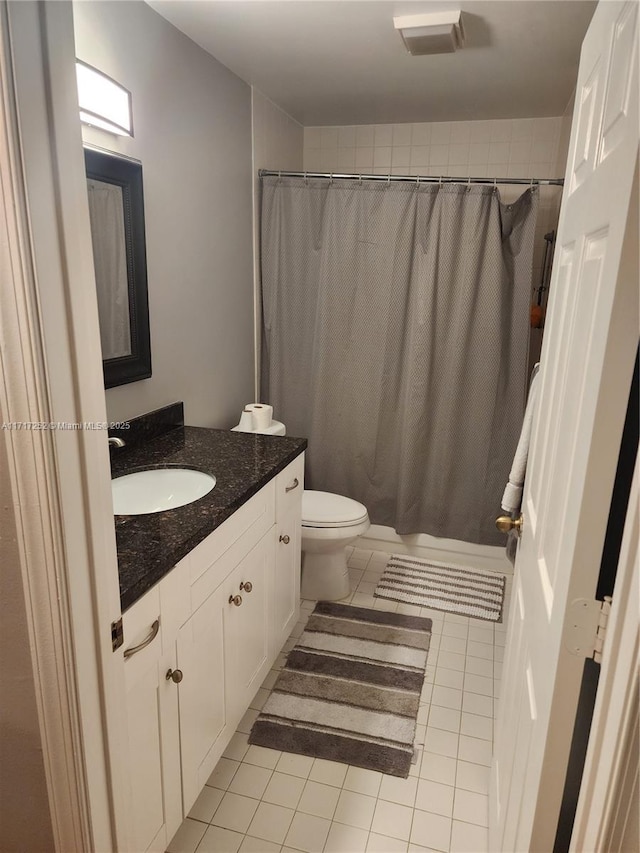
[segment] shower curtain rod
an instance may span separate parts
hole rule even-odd
[[[273,170],[260,169],[258,173],[260,178],[268,176],[286,177],[318,178],[323,179],[374,180],[388,182],[393,181],[423,183],[456,183],[479,184],[514,184],[534,186],[548,185],[553,186],[564,186],[564,179],[512,178],[453,177],[443,176],[409,176],[326,172]]]

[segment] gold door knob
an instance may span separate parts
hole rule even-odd
[[[237,596],[230,595],[228,600],[229,604],[233,604],[238,607],[241,606],[242,602],[243,601],[241,596],[239,595],[235,595]]]
[[[280,535],[279,540],[279,541],[284,543],[285,545],[290,543],[290,536],[286,535]]]
[[[515,529],[519,535],[521,534],[523,522],[523,517],[521,513],[516,519],[513,519],[508,516],[501,516],[497,518],[495,524],[497,529],[503,533],[507,533]]]
[[[166,680],[168,681],[170,680],[177,684],[183,680],[183,672],[179,669],[173,670],[169,669],[166,674]]]
[[[251,593],[253,587],[251,582],[247,581],[248,582],[241,582],[239,587],[241,591],[243,590],[247,593]]]

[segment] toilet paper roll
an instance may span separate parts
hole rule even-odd
[[[253,413],[245,408],[241,414],[239,423],[237,427],[238,431],[242,431],[249,432],[254,430],[254,422]]]
[[[273,407],[267,404],[256,403],[246,405],[244,409],[250,411],[253,417],[254,430],[259,431],[267,429],[271,424],[273,413]]]

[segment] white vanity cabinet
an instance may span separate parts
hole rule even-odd
[[[127,712],[129,721],[132,797],[132,851],[163,851],[198,796],[232,736],[240,720],[279,653],[299,615],[300,553],[300,528],[304,457],[300,455],[188,554],[177,566],[123,615],[125,650],[150,641],[124,660],[127,688]]]

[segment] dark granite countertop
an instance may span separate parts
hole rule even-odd
[[[185,506],[159,513],[115,517],[121,604],[123,611],[127,609],[164,576],[188,553],[303,451],[307,445],[306,439],[261,435],[195,427],[177,427],[169,432],[144,444],[112,452],[112,477],[156,467],[189,467],[214,475],[217,480],[215,488],[207,495]]]

